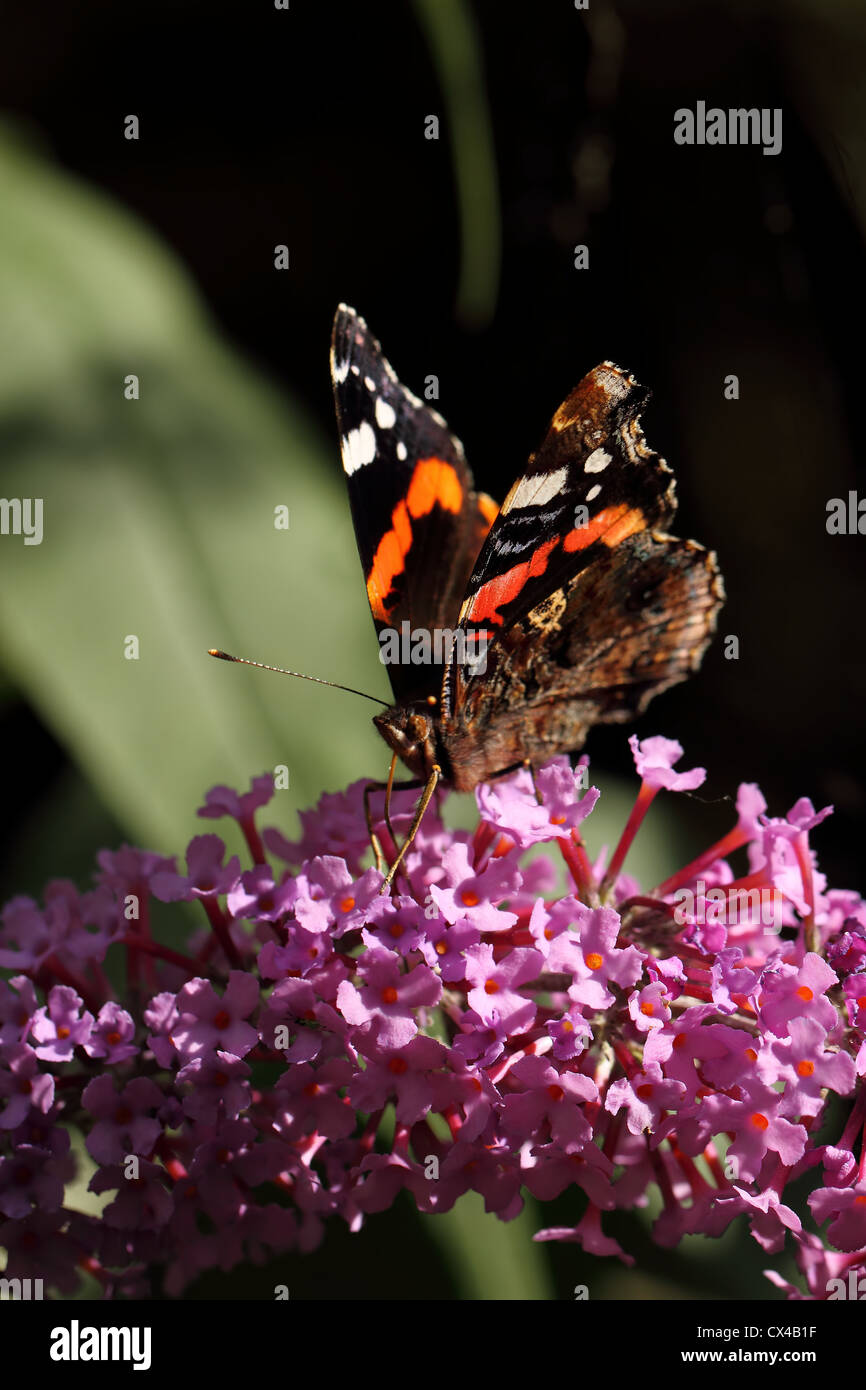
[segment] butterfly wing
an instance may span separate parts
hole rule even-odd
[[[497,509],[491,498],[475,493],[460,441],[450,433],[442,417],[403,387],[362,318],[343,304],[335,315],[331,352],[331,370],[343,462],[358,547],[377,633],[400,632],[406,622],[411,632],[435,633],[456,628],[460,602],[475,560]],[[439,692],[443,665],[434,661],[417,664],[388,663],[395,700],[405,702]]]
[[[504,630],[625,537],[647,527],[667,527],[675,512],[674,477],[666,462],[646,446],[638,416],[650,393],[616,365],[607,361],[584,377],[553,417],[544,440],[508,494],[475,564],[460,615],[464,627]]]
[[[462,791],[526,759],[540,763],[557,753],[579,750],[594,723],[628,721],[640,714],[653,697],[697,670],[715,627],[724,592],[715,556],[697,544],[643,528],[612,547],[508,627],[488,649],[485,673],[465,681],[457,668],[457,707],[441,732],[455,786]]]
[[[593,723],[628,720],[640,712],[655,694],[684,678],[700,663],[724,596],[715,557],[695,544],[663,534],[676,510],[673,475],[665,462],[646,445],[638,418],[649,393],[620,368],[605,362],[581,381],[554,416],[543,443],[509,493],[476,561],[461,610],[461,630],[482,636],[483,665],[452,661],[443,680],[442,737],[456,785],[466,788],[527,758],[536,760],[580,747]]]

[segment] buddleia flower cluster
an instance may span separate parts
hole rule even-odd
[[[622,867],[656,795],[694,793],[705,771],[676,771],[681,746],[658,737],[630,741],[641,787],[611,858],[590,859],[582,833],[600,793],[588,784],[587,762],[560,757],[477,788],[478,823],[472,831],[445,828],[445,792],[430,807],[391,887],[373,862],[362,781],[304,813],[298,842],[257,823],[274,790],[270,776],[256,778],[243,796],[221,786],[207,794],[200,817],[233,817],[245,837],[246,865],[212,832],[192,839],[183,863],[130,847],[100,852],[92,888],[49,882],[42,903],[14,897],[0,922],[0,1244],[7,1252],[6,1277],[41,1278],[54,1293],[73,1294],[85,1271],[110,1295],[179,1294],[199,1273],[315,1249],[331,1221],[356,1231],[406,1192],[422,1213],[446,1212],[468,1191],[479,1193],[493,1219],[513,1220],[529,1193],[542,1204],[567,1193],[573,1224],[538,1230],[536,1240],[577,1242],[586,1251],[634,1262],[606,1227],[609,1212],[658,1204],[653,1240],[672,1247],[687,1233],[716,1237],[740,1219],[769,1257],[790,1243],[805,1281],[795,1288],[769,1268],[767,1277],[794,1298],[832,1298],[866,1274],[866,908],[856,893],[827,886],[811,843],[828,813],[800,799],[785,816],[771,817],[756,785],[739,787],[736,825],[689,864],[658,885],[642,889]],[[153,902],[198,903],[203,925],[169,947],[152,935]],[[391,862],[412,818],[414,793],[396,791],[388,820],[374,796],[375,837]],[[795,1211],[789,1189],[808,1173],[808,1207]],[[114,989],[105,965],[122,952],[126,986]],[[102,1205],[98,1217],[75,1200],[85,1181]],[[739,849],[748,869],[738,875],[728,861]]]

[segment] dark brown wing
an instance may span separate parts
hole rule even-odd
[[[698,667],[715,626],[724,591],[715,556],[697,544],[642,529],[596,556],[594,562],[508,627],[489,648],[485,673],[468,677],[463,668],[455,666],[455,708],[439,732],[452,784],[463,791],[527,758],[538,763],[559,752],[578,750],[595,722],[626,722],[641,712],[654,695],[680,681]]]

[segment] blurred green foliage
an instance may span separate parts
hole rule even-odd
[[[173,849],[201,827],[193,815],[206,787],[220,781],[244,787],[254,773],[286,763],[292,782],[276,814],[291,826],[290,811],[378,766],[367,707],[348,695],[212,662],[205,649],[217,646],[386,693],[384,673],[378,665],[334,446],[315,432],[299,402],[270,390],[222,344],[178,265],[134,219],[47,167],[7,139],[0,146],[0,314],[7,346],[0,362],[0,453],[3,496],[44,498],[44,540],[37,546],[8,535],[0,546],[0,654],[7,677],[23,692],[84,772],[125,833],[159,850]],[[124,659],[124,640],[133,633],[140,641],[140,660]],[[126,375],[140,377],[140,400],[124,399]],[[274,529],[274,508],[289,507],[289,531]],[[324,325],[318,351],[326,374],[329,325]]]
[[[461,0],[414,0],[415,13],[429,48],[446,107],[460,221],[460,268],[455,307],[457,317],[466,327],[481,328],[493,318],[498,294],[501,257],[501,226],[498,182],[493,133],[485,88],[480,37],[471,8]]]

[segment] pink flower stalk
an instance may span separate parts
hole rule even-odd
[[[574,1224],[551,1226],[536,1235],[633,1262],[604,1228],[605,1214],[662,1194],[654,1239],[668,1247],[688,1232],[716,1236],[741,1217],[764,1252],[776,1254],[790,1241],[805,1280],[805,1292],[766,1272],[792,1298],[833,1298],[866,1268],[866,905],[854,892],[827,888],[810,841],[826,815],[801,799],[784,818],[769,818],[757,787],[740,787],[735,828],[648,894],[621,870],[655,795],[701,786],[704,770],[673,771],[683,751],[673,740],[631,740],[641,789],[606,871],[589,860],[582,830],[600,795],[563,758],[478,788],[476,831],[449,831],[432,804],[389,893],[372,861],[360,782],[304,813],[299,843],[255,822],[274,790],[264,776],[245,795],[215,787],[198,814],[237,820],[250,858],[244,866],[213,833],[193,838],[184,864],[128,847],[99,855],[94,888],[81,894],[68,882],[49,884],[43,906],[18,896],[0,919],[0,1234],[10,1278],[38,1273],[66,1294],[86,1269],[111,1293],[142,1294],[144,1269],[163,1268],[165,1291],[175,1296],[201,1271],[316,1247],[330,1218],[355,1230],[406,1190],[422,1213],[443,1212],[471,1190],[503,1221],[518,1215],[527,1190],[541,1202],[571,1193]],[[205,928],[178,950],[154,940],[149,926],[152,901],[199,902]],[[113,1195],[100,1218],[70,1209],[70,1129],[80,1132],[96,1168],[89,1187]],[[396,835],[406,834],[415,795],[397,790],[390,813]],[[116,952],[126,953],[127,991],[118,996],[102,966]],[[838,1135],[823,1131],[829,1097],[852,1098]],[[814,1178],[807,1207],[795,1211],[790,1187],[806,1171]],[[726,857],[745,847],[749,871],[735,874]],[[565,864],[572,887],[557,895],[557,858]],[[378,823],[380,844],[393,845],[385,824]]]

